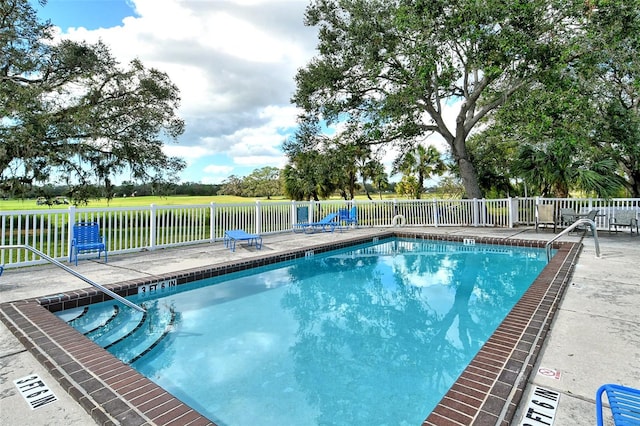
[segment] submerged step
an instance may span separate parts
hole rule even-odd
[[[125,337],[108,346],[107,350],[119,359],[126,363],[132,363],[159,343],[171,329],[175,318],[175,312],[170,306],[156,302],[145,303],[144,306],[147,311],[146,316],[139,326]]]
[[[55,314],[81,333],[85,335],[103,327],[115,318],[119,310],[117,305],[104,303],[106,304],[98,304],[57,312]]]
[[[126,337],[139,327],[144,320],[144,313],[135,310],[125,306],[118,306],[118,314],[109,321],[99,328],[91,331],[85,335],[102,347],[106,347]]]
[[[67,310],[55,314],[73,327],[126,363],[131,363],[156,346],[171,329],[175,316],[173,309],[167,305],[154,301],[143,304],[147,313],[142,313],[123,305],[105,303]]]
[[[62,311],[57,312],[54,314],[66,322],[69,323],[78,319],[85,315],[88,311],[88,306],[84,306],[76,308],[69,309]]]

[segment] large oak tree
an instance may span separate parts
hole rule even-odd
[[[466,144],[469,136],[484,117],[504,105],[511,95],[551,69],[565,66],[571,59],[572,45],[586,19],[585,1],[439,0],[314,0],[306,11],[306,25],[319,27],[318,55],[296,76],[297,90],[292,101],[305,110],[300,122],[358,122],[371,144],[394,144],[403,153],[434,133],[440,135],[446,142],[464,185],[467,197],[478,198],[483,196]],[[452,109],[454,118],[447,121]],[[300,143],[314,140],[308,137]]]
[[[110,53],[108,47],[102,43],[93,44],[54,40],[51,24],[40,22],[28,0],[3,0],[0,4],[0,191],[17,194],[26,186],[51,181],[67,184],[71,189],[69,195],[80,202],[89,196],[87,189],[99,185],[104,187],[103,195],[111,197],[114,177],[123,174],[131,179],[160,181],[168,179],[185,167],[183,161],[166,155],[162,149],[164,143],[177,140],[184,130],[184,122],[175,114],[179,103],[179,91],[164,72],[145,67],[138,59],[123,67]]]

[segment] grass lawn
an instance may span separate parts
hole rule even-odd
[[[108,202],[106,199],[90,200],[88,206],[79,206],[79,208],[86,207],[92,208],[115,207],[125,207],[148,206],[152,204],[161,205],[190,205],[216,203],[255,203],[256,199],[252,199],[243,197],[222,195],[224,196],[147,196],[120,198],[114,198]],[[8,200],[0,200],[0,210],[36,210],[67,209],[70,205],[37,205],[35,199],[12,199]],[[259,199],[264,202],[277,201],[289,201],[281,197],[270,200]]]
[[[148,206],[152,204],[167,206],[168,205],[191,205],[215,203],[225,204],[226,203],[255,203],[258,199],[262,202],[289,202],[290,200],[284,196],[274,197],[270,200],[263,198],[253,198],[225,195],[218,196],[144,196],[121,198],[114,198],[108,202],[106,199],[90,200],[88,206],[79,206],[79,208],[85,207],[94,208],[117,207],[127,207]],[[36,204],[36,199],[14,199],[4,200],[0,199],[0,211],[17,210],[37,210],[66,209],[70,206],[63,204],[50,206]],[[383,199],[406,199],[395,194],[383,194]],[[355,200],[367,200],[366,195],[358,195]],[[378,194],[371,194],[374,201],[380,200]],[[338,197],[332,197],[331,200],[342,200]],[[427,199],[432,197],[432,195],[427,195],[422,198]]]

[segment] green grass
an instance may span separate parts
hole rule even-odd
[[[161,205],[188,205],[216,203],[255,203],[257,199],[263,202],[278,201],[289,201],[281,197],[273,198],[272,200],[222,195],[224,196],[147,196],[120,198],[115,198],[109,201],[105,199],[94,200],[90,200],[87,206],[78,206],[78,208],[87,207],[93,208],[114,207],[131,207],[148,206],[152,204]],[[38,210],[67,209],[70,205],[37,205],[35,199],[14,199],[10,200],[0,200],[0,210]]]
[[[115,198],[109,201],[105,199],[90,200],[87,206],[78,206],[78,208],[88,207],[93,208],[122,207],[131,207],[148,206],[152,204],[164,206],[181,205],[190,205],[216,203],[224,204],[255,203],[258,199],[262,202],[289,202],[290,200],[284,196],[274,197],[270,200],[264,198],[251,198],[227,195],[222,195],[218,196],[145,196],[121,198]],[[14,199],[4,200],[0,199],[0,211],[19,210],[38,210],[67,209],[70,205],[36,205],[36,199]],[[396,194],[385,193],[382,197],[383,200],[396,199],[406,199],[406,197],[400,197]],[[357,195],[356,200],[362,201],[367,199],[366,195]],[[374,201],[380,200],[378,193],[372,193],[371,196]],[[430,199],[436,197],[430,194],[428,195],[423,195],[423,199]],[[333,197],[329,200],[337,201],[342,199],[339,197]]]

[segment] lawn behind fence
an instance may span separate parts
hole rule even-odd
[[[243,203],[255,203],[257,199],[262,202],[289,201],[283,197],[277,197],[270,200],[258,198],[250,198],[226,195],[219,196],[142,196],[121,198],[90,200],[87,206],[76,206],[79,208],[85,208],[131,207],[148,206],[152,204],[165,206],[182,205],[194,205],[214,203],[226,204]],[[36,199],[11,199],[7,200],[0,200],[0,210],[37,210],[60,209],[68,208],[70,205],[62,204],[49,206],[47,205],[37,205]]]
[[[261,202],[288,202],[292,200],[282,196],[270,198],[272,199],[260,198],[252,198],[228,195],[218,195],[216,196],[152,196],[120,197],[109,200],[104,199],[92,200],[85,206],[76,206],[80,208],[137,207],[142,206],[148,206],[152,204],[161,206],[190,205],[196,205],[213,203],[224,204],[253,203],[259,200]],[[70,205],[62,204],[55,205],[50,206],[46,205],[37,205],[36,199],[10,199],[6,200],[0,199],[0,210],[37,210],[60,209],[68,208]],[[387,199],[400,198],[405,199],[405,197],[399,197],[395,194],[383,194],[383,199]],[[367,200],[366,195],[358,195],[355,200]],[[379,200],[378,194],[372,195],[372,200]],[[338,196],[330,199],[333,200],[342,200]]]

